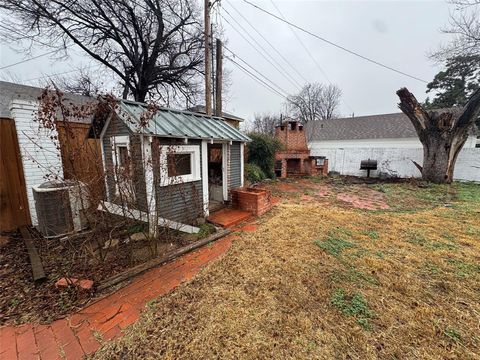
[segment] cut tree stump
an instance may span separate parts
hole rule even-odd
[[[35,246],[30,232],[26,226],[22,226],[20,229],[21,234],[24,240],[29,256],[32,269],[33,278],[34,282],[40,282],[46,279],[46,277],[40,257]]]

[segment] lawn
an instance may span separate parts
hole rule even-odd
[[[282,201],[267,215],[258,220],[258,230],[250,233],[241,233],[226,256],[206,268],[190,282],[183,284],[173,292],[148,305],[141,320],[129,329],[123,338],[107,344],[94,355],[100,359],[132,358],[233,359],[245,358],[364,359],[429,359],[452,358],[471,359],[480,357],[480,185],[455,183],[451,186],[431,186],[421,183],[385,183],[368,185],[349,182],[342,178],[325,180],[313,178],[287,182],[273,182],[269,186]]]

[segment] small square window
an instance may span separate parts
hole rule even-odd
[[[191,158],[192,154],[188,153],[175,153],[171,154],[167,154],[168,174],[169,177],[172,177],[192,174],[191,162]]]
[[[316,161],[316,166],[323,166],[324,164],[324,159],[320,158],[317,158]]]

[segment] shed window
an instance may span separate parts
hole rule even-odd
[[[164,186],[201,180],[200,161],[200,146],[194,145],[177,145],[166,148],[161,148],[160,153],[160,173],[161,177],[160,186]]]
[[[170,177],[188,175],[192,174],[192,170],[191,161],[192,153],[182,153],[178,154],[174,153],[174,154],[167,154],[168,172],[168,176]]]
[[[324,164],[324,159],[322,158],[317,158],[316,161],[316,166],[323,166]]]
[[[127,166],[127,165],[129,161],[128,147],[125,145],[117,145],[117,162],[119,166],[123,167]]]
[[[113,176],[115,183],[115,190],[114,194],[108,194],[111,195],[117,196],[121,195],[126,201],[132,202],[135,201],[135,190],[133,184],[133,174],[131,164],[131,155],[130,141],[128,136],[114,136],[110,138],[112,149],[112,159],[114,167],[113,172]]]

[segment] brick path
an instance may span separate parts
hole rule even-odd
[[[98,349],[102,340],[110,340],[122,335],[122,330],[138,320],[140,313],[147,302],[171,291],[183,281],[191,279],[197,273],[207,264],[225,253],[230,247],[235,236],[231,235],[217,241],[210,246],[205,246],[164,265],[151,270],[135,278],[133,282],[67,318],[58,320],[48,325],[26,324],[19,326],[7,326],[0,328],[0,360],[25,359],[81,359],[84,354],[90,354]],[[254,231],[257,226],[247,225],[239,230]]]

